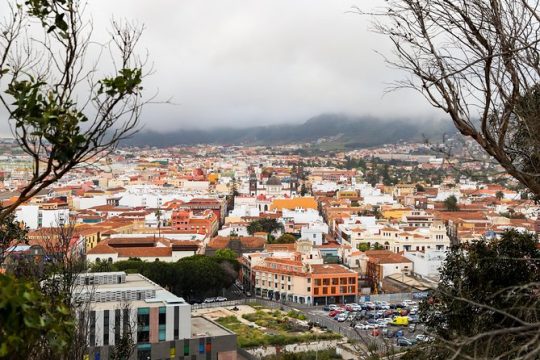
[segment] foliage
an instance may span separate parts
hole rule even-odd
[[[300,320],[305,320],[307,319],[305,315],[298,311],[292,310],[287,313],[287,315],[288,317]]]
[[[504,197],[504,193],[501,191],[497,191],[495,195],[495,196],[498,200],[502,200]]]
[[[237,278],[238,265],[237,261],[224,258],[218,256],[214,257],[209,257],[201,255],[194,255],[194,256],[183,258],[176,262],[170,263],[161,261],[149,262],[134,260],[120,261],[112,264],[112,271],[125,271],[129,273],[140,273],[146,277],[176,294],[187,299],[199,298],[209,295],[218,295],[221,289],[230,287]],[[101,270],[98,266],[92,270]],[[108,267],[103,271],[111,271]]]
[[[538,37],[537,30],[540,25],[540,18],[536,1],[526,0],[467,1],[425,0],[387,0],[384,6],[375,11],[376,31],[387,36],[393,45],[393,56],[386,59],[389,65],[402,69],[410,75],[396,82],[395,88],[413,88],[425,97],[427,102],[447,115],[460,133],[474,140],[512,176],[536,195],[540,195],[540,121],[540,86],[539,82],[540,64],[538,60]]]
[[[262,359],[265,360],[334,360],[343,359],[340,355],[336,353],[336,350],[332,348],[333,349],[328,349],[316,351],[311,351],[294,353],[288,352],[282,352],[278,355],[267,356]]]
[[[27,239],[26,237],[28,229],[24,225],[19,222],[15,220],[15,216],[11,214],[6,217],[0,220],[0,264],[2,264],[5,258],[10,247],[19,244],[26,243]]]
[[[0,275],[0,340],[0,358],[19,359],[29,359],[35,357],[37,353],[47,350],[52,357],[58,357],[68,348],[73,330],[73,324],[69,308],[57,299],[52,299],[44,295],[36,282],[20,280],[8,275]]]
[[[216,257],[222,259],[232,261],[236,261],[238,257],[238,254],[234,251],[232,249],[226,248],[222,248],[224,249],[218,249],[215,254]]]
[[[358,250],[364,252],[370,250],[384,250],[384,246],[379,244],[380,243],[376,242],[372,244],[364,243],[360,243],[358,246]]]
[[[458,201],[455,195],[449,195],[444,201],[444,205],[446,210],[449,211],[457,211],[459,210]]]
[[[263,218],[256,220],[252,221],[247,227],[247,232],[251,235],[258,232],[265,232],[271,234],[275,232],[284,230],[283,224],[279,223],[276,219],[272,218]]]
[[[216,321],[237,334],[238,345],[243,348],[249,348],[261,346],[276,345],[283,345],[321,340],[328,340],[341,339],[340,335],[332,332],[314,333],[309,331],[300,326],[295,326],[296,319],[278,310],[272,311],[265,309],[258,309],[255,313],[243,314],[243,318],[257,325],[259,327],[253,327],[240,322],[235,316],[223,317]],[[295,313],[294,316],[301,317]]]
[[[540,307],[538,296],[540,277],[540,251],[537,247],[536,235],[520,233],[514,230],[509,230],[502,235],[501,239],[489,240],[484,239],[454,247],[450,251],[441,270],[439,284],[431,299],[421,305],[421,315],[438,336],[438,341],[434,347],[435,359],[446,359],[457,353],[462,357],[475,355],[484,358],[519,358],[536,349],[529,344],[538,343],[539,326],[537,317]]]
[[[119,142],[136,132],[142,101],[143,63],[136,57],[135,48],[142,31],[132,25],[122,25],[113,21],[110,41],[103,45],[113,61],[112,75],[105,75],[99,68],[100,58],[92,59],[92,66],[85,63],[89,48],[98,45],[92,38],[91,27],[82,14],[82,5],[79,0],[29,0],[18,4],[10,3],[0,25],[0,83],[3,91],[0,95],[0,103],[7,112],[13,136],[19,146],[30,158],[33,163],[33,171],[28,182],[21,190],[17,199],[4,208],[0,208],[0,220],[4,219],[20,205],[61,178],[77,165],[93,161],[96,155],[103,156],[115,149]]]
[[[283,234],[276,239],[271,241],[271,243],[280,244],[287,244],[294,243],[297,241],[297,237],[292,234],[288,233],[284,233],[286,234]]]

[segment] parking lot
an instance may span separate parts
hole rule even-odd
[[[329,316],[330,312],[322,306],[308,308],[302,310],[317,322],[330,329],[345,335],[350,338],[363,341],[365,343],[373,342],[397,345],[400,337],[401,346],[405,346],[412,345],[417,339],[421,341],[429,340],[429,337],[423,336],[425,333],[425,326],[418,322],[416,315],[410,315],[411,309],[416,313],[415,303],[410,306],[403,306],[399,307],[395,304],[387,304],[392,305],[393,309],[387,309],[378,308],[369,309],[365,307],[363,311],[348,311],[344,308],[336,307],[341,310],[333,317]],[[395,325],[396,321],[396,317],[404,318],[408,316],[408,318],[398,325]],[[409,315],[401,316],[402,309],[404,314]],[[344,314],[340,318],[338,314]],[[390,315],[390,310],[392,310],[392,315]]]

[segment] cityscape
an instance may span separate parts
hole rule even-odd
[[[104,45],[113,65],[102,74],[98,64],[84,71],[83,60],[91,54],[82,3],[75,0],[50,0],[1,5],[9,16],[1,21],[0,54],[0,99],[4,107],[0,141],[0,359],[132,360],[137,359],[227,360],[322,359],[537,359],[540,355],[540,179],[538,30],[540,14],[537,1],[454,2],[393,0],[372,11],[347,4],[351,16],[387,19],[375,24],[376,32],[391,39],[397,58],[386,62],[420,79],[415,85],[437,113],[396,115],[370,110],[371,116],[314,108],[310,117],[298,116],[295,121],[252,120],[239,109],[238,122],[212,123],[209,109],[187,104],[189,118],[176,127],[156,106],[171,106],[172,101],[146,98],[147,61],[135,55],[145,32],[134,23],[112,22],[111,40]],[[248,6],[245,13],[263,23],[286,4]],[[316,4],[306,16],[322,15],[336,4]],[[268,106],[288,108],[281,100],[269,99]],[[104,5],[92,4],[88,9],[102,15]],[[174,5],[196,13],[201,5]],[[23,42],[41,31],[44,40]],[[250,22],[236,13],[236,26]],[[140,4],[125,13],[134,14],[146,8]],[[228,117],[230,108],[214,104]],[[319,96],[306,87],[303,96]],[[289,96],[299,96],[290,89],[282,89]],[[253,108],[266,106],[254,99]],[[225,32],[221,40],[234,42]]]

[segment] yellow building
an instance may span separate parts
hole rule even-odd
[[[295,197],[297,198],[283,199],[277,199],[273,200],[270,206],[270,210],[276,210],[281,211],[284,209],[293,210],[297,208],[310,209],[318,209],[318,205],[316,200],[312,197]]]

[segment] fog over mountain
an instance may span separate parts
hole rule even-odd
[[[269,145],[314,142],[320,139],[324,138],[331,142],[342,144],[347,148],[357,148],[373,146],[404,140],[420,140],[425,137],[437,140],[445,133],[454,133],[455,131],[450,121],[414,120],[405,118],[399,119],[383,119],[366,116],[362,117],[337,114],[323,114],[312,118],[300,124],[288,124],[239,128],[230,127],[210,128],[206,130],[185,129],[163,133],[147,129],[140,132],[132,138],[126,141],[125,145],[144,146],[144,145],[161,147],[177,145],[212,144],[228,144]]]

